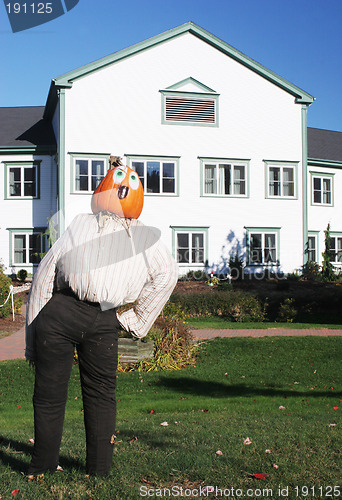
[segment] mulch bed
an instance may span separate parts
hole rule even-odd
[[[25,314],[16,312],[14,322],[13,319],[12,314],[5,318],[0,317],[0,339],[4,337],[12,334],[16,332],[25,325]],[[19,292],[17,295],[22,298],[23,304],[26,304],[28,296],[28,290],[23,292]],[[19,286],[19,283],[13,283],[13,286]]]

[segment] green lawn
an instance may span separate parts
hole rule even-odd
[[[251,498],[269,497],[278,498],[328,498],[331,486],[338,487],[341,476],[341,420],[342,402],[341,363],[342,345],[339,337],[300,337],[216,339],[201,344],[196,366],[173,372],[143,373],[125,373],[118,376],[118,404],[117,437],[112,471],[108,478],[86,478],[84,474],[85,450],[81,393],[77,366],[74,367],[70,385],[60,463],[65,471],[46,476],[44,483],[28,483],[23,475],[28,465],[32,448],[33,428],[32,402],[33,372],[25,361],[0,361],[0,458],[0,496],[2,500],[13,498],[12,491],[18,489],[17,498],[28,500],[45,499],[119,500],[158,497],[170,498],[168,492],[189,498],[217,498],[232,497],[232,487],[236,498],[243,494]],[[222,495],[210,495],[203,488],[208,485],[222,489]],[[288,488],[289,494],[280,496],[278,488]],[[269,474],[265,479],[256,479],[253,474]],[[316,488],[315,496],[309,494],[305,487]],[[252,444],[243,444],[248,437]],[[160,426],[165,421],[169,426]]]
[[[334,329],[342,329],[342,323],[322,323],[276,322],[234,322],[230,321],[225,318],[215,317],[202,318],[190,318],[185,321],[189,327],[196,329],[261,329],[280,328],[303,329],[319,329],[323,328]]]

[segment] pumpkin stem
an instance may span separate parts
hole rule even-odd
[[[118,156],[110,156],[109,163],[110,167],[108,168],[114,168],[118,166],[123,165],[122,160],[122,158]]]

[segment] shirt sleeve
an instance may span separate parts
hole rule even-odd
[[[169,298],[177,282],[178,276],[178,266],[165,246],[159,241],[155,252],[149,266],[149,279],[143,288],[133,308],[129,310],[117,315],[119,322],[123,328],[135,337],[140,338],[146,336],[155,321]]]
[[[34,361],[35,357],[34,342],[34,335],[37,318],[40,312],[52,297],[53,293],[55,277],[56,267],[57,262],[61,254],[67,233],[64,233],[49,250],[40,263],[33,279],[28,299],[26,313],[26,341],[25,356],[27,360]]]

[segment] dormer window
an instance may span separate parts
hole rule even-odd
[[[162,124],[169,124],[196,125],[205,126],[218,126],[218,94],[213,90],[194,79],[190,77],[161,91],[162,97]]]

